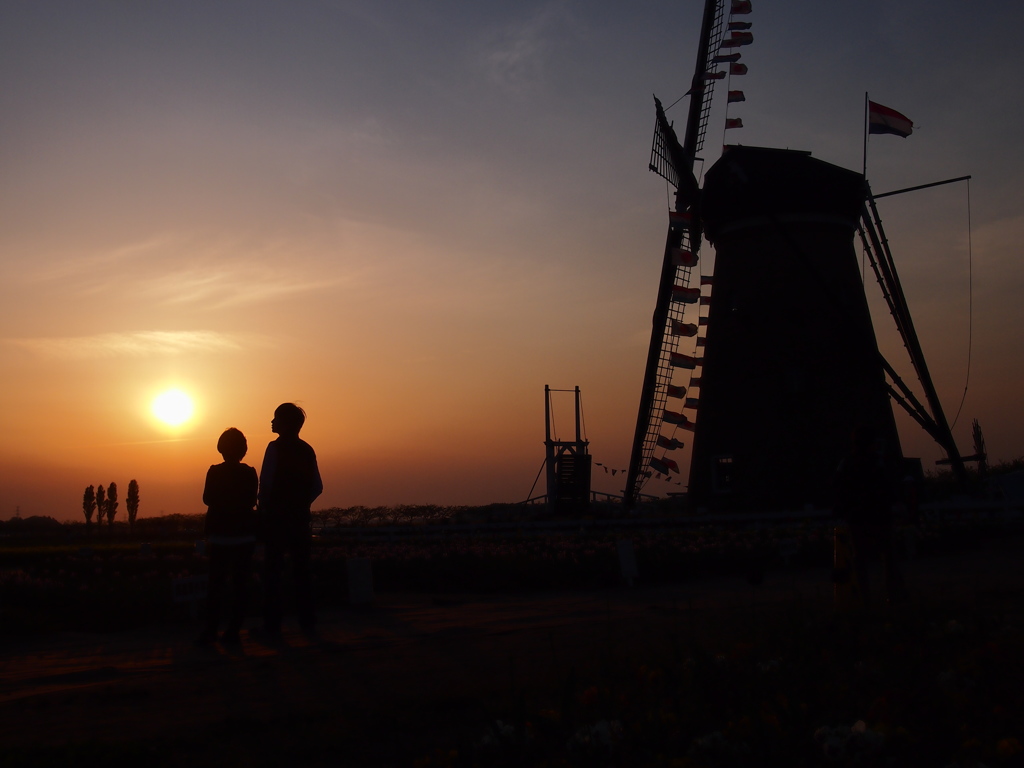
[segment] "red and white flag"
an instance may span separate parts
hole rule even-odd
[[[727,103],[745,102],[745,93],[741,90],[729,90],[728,94]]]
[[[873,134],[893,134],[904,138],[910,136],[913,130],[912,121],[904,115],[888,107],[869,101],[868,118],[868,133]]]
[[[675,248],[672,252],[672,261],[675,266],[694,267],[698,262],[698,256],[691,251],[680,248]]]
[[[686,211],[680,212],[670,210],[669,215],[670,226],[677,229],[691,226],[692,222],[692,218],[691,213]]]
[[[732,76],[740,76],[748,74],[748,68],[746,64],[742,63],[732,63],[730,65],[729,74]]]
[[[721,42],[720,48],[734,48],[752,44],[754,38],[752,33],[747,31],[731,31],[729,37]]]
[[[680,413],[667,410],[663,410],[663,420],[667,423],[674,424],[686,421],[686,417]]]
[[[695,303],[699,301],[701,297],[699,288],[693,288],[677,285],[673,286],[671,295],[672,301],[680,303]]]
[[[671,319],[671,332],[673,335],[685,337],[692,337],[697,335],[698,331],[698,327],[696,324],[683,322],[675,319]]]
[[[663,413],[663,420],[667,423],[673,424],[686,429],[693,430],[693,423],[688,420],[686,416],[681,413],[665,410]]]
[[[657,439],[657,445],[668,450],[674,450],[679,448],[683,448],[685,444],[681,441],[675,438],[669,438],[663,435],[659,435]]]
[[[752,5],[750,0],[732,0],[731,4],[730,13],[734,15],[739,15],[750,14],[752,11]]]
[[[665,464],[658,459],[652,458],[650,461],[650,466],[656,473],[656,479],[662,479],[662,475],[668,475],[669,470]]]
[[[727,118],[725,122],[725,129],[743,128],[742,118]]]
[[[695,357],[681,353],[673,353],[670,354],[670,365],[674,367],[683,368],[692,370],[696,368],[699,361]]]

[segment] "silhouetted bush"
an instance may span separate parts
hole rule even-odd
[[[0,521],[0,532],[7,534],[34,534],[59,532],[63,530],[63,523],[49,516],[31,516],[26,518],[15,517],[5,521]]]

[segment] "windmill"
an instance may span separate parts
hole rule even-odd
[[[899,404],[941,445],[959,477],[966,475],[926,366],[874,200],[864,175],[812,158],[808,152],[740,146],[726,147],[720,159],[706,172],[703,190],[693,175],[694,160],[704,140],[715,83],[725,77],[747,72],[735,49],[753,41],[749,22],[732,20],[751,12],[748,0],[730,0],[727,23],[724,0],[706,0],[684,139],[681,145],[656,98],[656,124],[650,168],[677,189],[669,225],[624,499],[627,508],[635,504],[648,478],[680,471],[669,452],[683,446],[679,432],[693,440],[688,492],[691,504],[721,508],[790,508],[829,503],[831,477],[856,426],[872,427],[892,459],[902,457],[891,402]],[[855,251],[854,238],[858,236],[913,364],[927,407],[878,351]],[[701,240],[705,235],[716,251],[714,274],[693,284]],[[742,91],[729,91],[729,101],[743,100]],[[739,120],[727,120],[726,128],[743,127]]]

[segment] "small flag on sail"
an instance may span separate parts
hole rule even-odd
[[[667,475],[669,474],[669,468],[663,460],[656,458],[651,458],[649,465],[656,473],[660,473],[658,477],[659,480],[662,474]]]
[[[708,316],[701,316],[698,320],[698,324],[701,326],[707,326],[709,322],[709,320]]]
[[[752,44],[754,38],[752,32],[742,31],[734,31],[730,33],[730,37],[720,43],[720,48],[734,48]]]
[[[695,369],[699,361],[695,357],[681,353],[676,353],[674,352],[670,354],[670,364],[674,367],[689,369]]]
[[[752,11],[752,6],[750,0],[732,0],[730,11],[731,15],[741,15],[750,14]]]
[[[729,74],[732,76],[740,76],[748,74],[748,68],[746,64],[740,63],[734,63],[730,65]]]
[[[695,387],[699,388],[701,385],[701,377],[691,377],[689,384],[690,387]]]
[[[684,406],[686,408],[697,409],[698,405],[699,399],[694,397],[689,397],[685,399]]]
[[[726,71],[717,71],[715,72],[704,72],[702,75],[702,79],[706,81],[713,80],[723,80],[726,76]]]
[[[688,430],[694,430],[694,423],[688,420],[686,416],[681,413],[665,410],[663,413],[663,418],[666,423],[674,424]]]
[[[701,298],[699,288],[691,288],[677,285],[672,287],[672,301],[680,303],[697,303]]]
[[[912,121],[904,115],[888,107],[869,101],[869,122],[868,133],[873,134],[892,134],[905,138],[912,134],[913,126]]]
[[[729,90],[728,94],[727,103],[745,102],[745,93],[741,90]]]
[[[672,319],[671,324],[671,334],[678,336],[689,337],[696,336],[698,331],[698,326],[692,323],[686,323],[678,320]]]
[[[749,30],[752,26],[752,22],[728,22],[728,31],[743,30]]]
[[[727,118],[725,122],[725,129],[743,128],[742,118]]]
[[[705,347],[706,345],[706,338],[702,337],[701,337],[696,340],[696,346],[699,347]]]
[[[713,280],[714,280],[713,276],[701,276],[700,283],[702,286],[706,285],[708,286],[713,285]]]
[[[680,248],[675,248],[672,252],[672,261],[675,266],[692,267],[698,263],[698,256],[691,251]]]
[[[675,398],[684,398],[686,394],[686,387],[683,387],[669,384],[667,387],[667,396]]]
[[[674,228],[683,228],[691,226],[692,218],[690,212],[685,212],[669,211],[670,225]]]
[[[657,439],[657,446],[670,450],[680,449],[684,447],[685,443],[675,438],[669,438],[660,434]]]
[[[710,305],[711,301],[711,296],[700,296],[700,305],[705,306]]]
[[[731,54],[721,54],[715,55],[712,59],[712,63],[718,64],[719,63],[734,63],[740,60],[741,56],[741,53],[733,53]]]

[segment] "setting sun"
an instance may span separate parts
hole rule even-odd
[[[170,426],[179,426],[190,419],[194,409],[192,400],[186,393],[176,388],[162,393],[155,398],[152,404],[152,412],[157,419]]]

